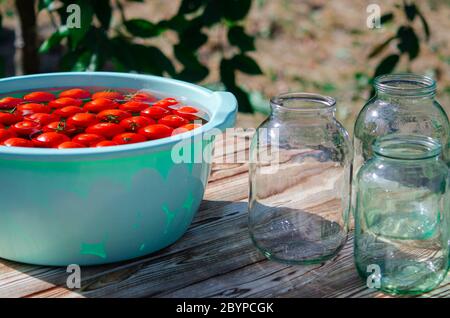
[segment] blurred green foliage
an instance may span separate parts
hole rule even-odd
[[[67,8],[74,0],[39,0],[39,10],[47,10],[51,16],[59,16],[60,23],[54,33],[41,44],[40,52],[45,53],[62,44],[66,50],[60,61],[60,70],[73,71],[96,71],[112,66],[116,71],[148,73],[161,76],[163,75],[190,82],[199,82],[205,79],[210,71],[198,58],[198,50],[208,42],[208,36],[203,30],[219,25],[226,29],[228,42],[234,48],[232,56],[223,54],[220,66],[220,79],[227,90],[235,94],[239,103],[239,111],[246,112],[253,112],[248,94],[236,83],[236,71],[252,75],[263,74],[256,61],[249,56],[248,52],[255,50],[254,38],[245,32],[242,22],[251,8],[252,0],[183,0],[174,16],[156,23],[143,19],[136,19],[125,17],[124,6],[128,1],[143,2],[142,0],[76,0],[81,10],[81,28],[70,28],[66,23],[69,15]],[[173,47],[174,57],[184,66],[178,72],[173,63],[158,47],[142,44],[141,40],[163,36],[169,30],[176,32],[178,36],[178,42]],[[113,10],[120,10],[120,23],[112,27]]]

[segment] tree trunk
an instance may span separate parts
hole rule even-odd
[[[36,14],[36,4],[35,0],[16,0],[15,2],[17,11],[19,16],[20,25],[19,32],[16,32],[16,48],[17,52],[16,63],[16,74],[30,74],[39,72],[39,63],[38,46]]]

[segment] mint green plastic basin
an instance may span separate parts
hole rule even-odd
[[[173,243],[183,235],[189,226],[202,200],[210,169],[213,140],[209,135],[217,129],[223,130],[234,125],[237,106],[236,100],[232,94],[225,92],[213,92],[195,85],[170,79],[136,74],[96,72],[92,73],[56,73],[16,77],[0,80],[0,94],[22,90],[84,86],[96,86],[114,88],[149,89],[166,96],[183,97],[210,114],[210,119],[207,124],[191,132],[149,142],[114,147],[73,149],[43,149],[8,147],[0,147],[0,258],[35,264],[64,266],[69,264],[90,265],[121,261],[152,253]]]

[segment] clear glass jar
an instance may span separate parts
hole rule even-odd
[[[438,142],[428,137],[415,135],[400,135],[381,136],[373,145],[373,157],[362,166],[355,178],[356,193],[354,255],[358,273],[373,287],[392,294],[417,294],[433,290],[444,278],[447,271],[449,249],[448,242],[449,233],[448,222],[448,168],[440,158],[441,146]]]
[[[249,231],[254,244],[267,258],[282,262],[306,264],[322,262],[333,257],[344,246],[347,236],[350,199],[352,151],[348,133],[335,118],[336,103],[333,98],[314,94],[300,93],[279,95],[271,100],[272,114],[257,130],[253,138],[250,151]]]
[[[445,161],[449,161],[448,147],[449,135],[449,121],[447,115],[442,107],[435,98],[436,92],[436,84],[434,80],[426,76],[411,74],[391,74],[379,76],[375,79],[374,86],[376,93],[374,97],[368,101],[359,114],[355,123],[353,144],[354,148],[354,154],[353,175],[355,176],[362,164],[373,156],[372,144],[377,137],[395,133],[400,134],[416,134],[430,137],[439,141],[443,147],[442,153]]]

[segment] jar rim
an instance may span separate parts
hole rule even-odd
[[[279,109],[287,111],[304,112],[330,110],[335,110],[336,104],[336,100],[330,96],[326,96],[314,93],[294,92],[296,93],[284,93],[271,98],[270,103],[273,108]]]
[[[374,82],[374,86],[377,91],[380,92],[392,95],[405,96],[421,96],[434,95],[436,91],[436,81],[432,78],[428,76],[409,73],[400,73],[398,74],[389,74],[381,75],[375,78]]]
[[[432,158],[439,156],[441,153],[442,147],[440,143],[433,138],[420,135],[406,134],[392,134],[377,138],[372,147],[375,154],[386,158],[402,160],[420,160]]]

